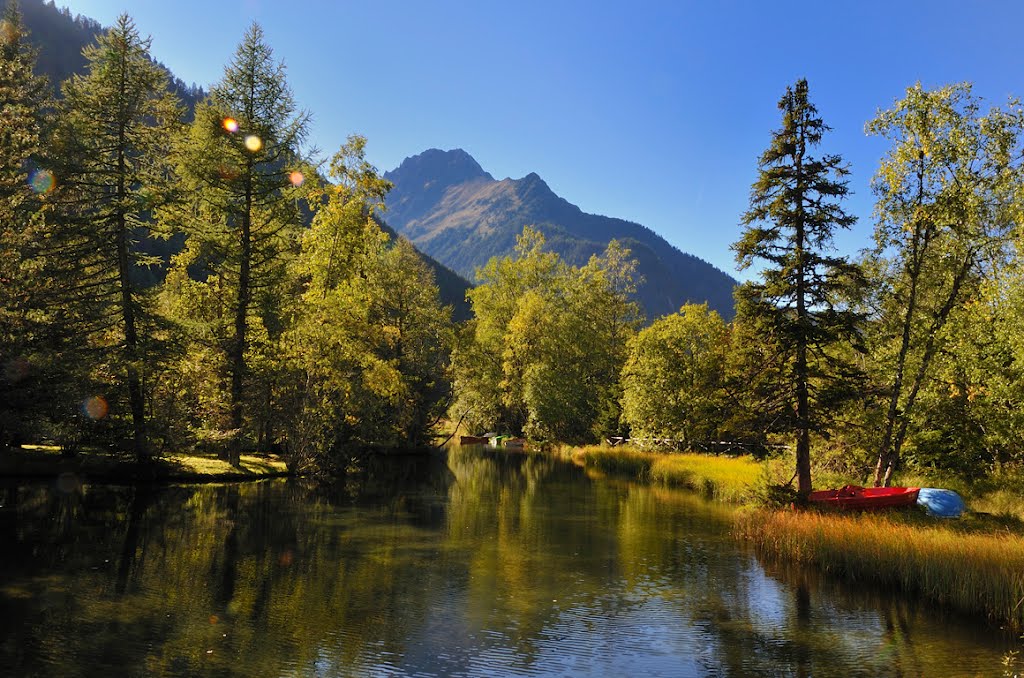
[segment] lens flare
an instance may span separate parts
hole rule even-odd
[[[217,168],[217,173],[220,179],[227,181],[232,181],[238,177],[238,171],[234,168],[226,165],[222,165]]]
[[[222,121],[222,125],[225,130],[231,133],[237,132],[239,128],[239,123],[234,118],[227,117]]]
[[[290,183],[294,186],[297,187],[301,186],[304,181],[304,176],[300,171],[294,171],[290,173],[289,178]]]
[[[257,152],[262,148],[263,144],[262,140],[258,136],[254,135],[246,136],[244,143],[246,148],[251,152]]]
[[[52,190],[55,184],[55,179],[53,174],[50,170],[41,169],[30,172],[28,179],[28,183],[32,190],[38,194],[45,194]]]
[[[86,416],[94,420],[98,420],[103,418],[107,415],[109,408],[105,399],[101,396],[97,395],[89,398],[84,401],[82,406],[83,412]]]

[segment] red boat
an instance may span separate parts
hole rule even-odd
[[[908,506],[916,504],[920,488],[914,487],[877,487],[866,488],[852,485],[848,485],[842,488],[813,492],[808,496],[809,501],[819,506],[840,509],[876,509]]]

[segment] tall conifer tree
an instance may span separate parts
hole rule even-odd
[[[52,175],[41,162],[46,110],[49,106],[48,85],[45,79],[32,75],[37,54],[28,44],[17,2],[11,0],[7,5],[0,20],[0,449],[15,442],[22,435],[34,368],[30,360],[33,342],[42,326],[38,312],[46,300],[45,279],[37,273],[41,262],[36,246],[44,224],[42,207],[53,180]]]
[[[169,215],[188,236],[187,250],[175,265],[192,269],[202,283],[216,284],[224,309],[222,326],[214,329],[227,373],[227,417],[229,457],[236,462],[241,448],[246,380],[251,378],[250,356],[254,326],[272,338],[281,328],[278,299],[285,283],[285,262],[296,250],[296,230],[302,221],[298,200],[303,190],[296,170],[302,163],[301,148],[307,133],[309,115],[297,111],[292,93],[286,82],[284,64],[275,61],[259,24],[253,24],[245,35],[221,81],[212,88],[209,99],[198,107],[190,132],[177,151],[184,199],[177,213]]]
[[[144,323],[147,313],[139,279],[139,268],[157,263],[138,248],[139,239],[149,236],[150,211],[159,204],[168,166],[166,158],[181,115],[178,101],[169,91],[167,74],[149,58],[150,40],[141,38],[130,16],[121,14],[114,26],[83,53],[88,62],[86,74],[73,76],[65,84],[57,137],[63,165],[58,173],[62,186],[60,193],[64,224],[63,242],[70,246],[63,254],[78,278],[73,300],[87,307],[82,316],[90,321],[86,327],[93,341],[105,348],[107,371],[123,374],[132,419],[133,447],[138,459],[149,458],[143,385],[146,360]]]
[[[742,218],[746,230],[733,248],[742,269],[759,260],[766,264],[759,282],[748,282],[739,289],[740,309],[754,320],[770,345],[777,347],[791,367],[786,372],[789,382],[780,386],[793,394],[777,415],[783,429],[796,434],[796,474],[799,494],[805,497],[811,492],[810,433],[819,429],[828,399],[827,377],[835,375],[835,362],[827,351],[830,344],[853,338],[858,316],[836,304],[843,287],[860,278],[857,268],[843,258],[827,255],[836,228],[849,228],[856,220],[841,209],[840,201],[848,195],[847,168],[839,155],[812,156],[810,152],[828,129],[809,100],[807,81],[802,79],[787,90],[778,105],[782,113],[782,128],[773,133],[771,144],[758,161],[760,174],[752,189],[749,209]]]

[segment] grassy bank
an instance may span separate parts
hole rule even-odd
[[[124,482],[139,481],[208,482],[250,480],[289,475],[284,461],[273,455],[242,455],[239,464],[234,466],[214,455],[188,454],[179,453],[164,455],[147,464],[142,464],[121,453],[87,449],[70,458],[62,456],[56,447],[33,446],[8,451],[0,454],[0,477],[54,477],[70,473],[88,481]]]
[[[736,533],[754,543],[760,552],[770,558],[815,566],[849,580],[901,589],[965,612],[984,615],[1017,630],[1024,629],[1024,536],[1010,533],[972,533],[956,523],[923,523],[921,519],[902,520],[883,514],[825,514],[812,511],[782,511],[761,509],[737,514]]]
[[[625,448],[587,447],[568,451],[573,460],[585,467],[661,485],[691,488],[712,499],[748,505],[734,512],[735,534],[752,543],[765,558],[817,567],[853,582],[903,590],[966,613],[981,615],[1017,631],[1024,630],[1024,531],[1019,513],[1021,496],[1008,488],[954,484],[921,477],[900,479],[903,485],[952,487],[962,494],[975,513],[955,522],[932,519],[917,511],[843,514],[761,508],[756,505],[769,482],[777,482],[784,467],[788,473],[789,461],[758,462],[748,457],[721,457],[696,454],[660,454]],[[839,486],[848,482],[830,474],[819,474],[820,482]]]
[[[742,503],[752,499],[762,472],[760,464],[750,457],[726,457],[687,453],[661,454],[620,447],[612,448],[593,446],[573,450],[570,455],[578,464],[607,473],[620,474],[671,487],[684,487],[698,492],[709,498],[732,503]]]

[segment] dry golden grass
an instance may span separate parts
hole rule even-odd
[[[736,529],[738,535],[751,541],[768,557],[816,566],[850,580],[875,583],[917,593],[935,602],[971,613],[980,613],[1018,630],[1024,629],[1024,537],[1013,533],[975,533],[960,528],[957,524],[902,520],[897,517],[869,514],[845,515],[824,514],[812,511],[785,511],[756,510],[737,514]]]
[[[737,457],[718,456],[690,453],[657,453],[640,451],[626,447],[609,447],[592,446],[577,449],[572,454],[573,459],[588,468],[593,468],[606,473],[622,474],[671,487],[685,487],[699,492],[710,498],[733,503],[740,503],[750,499],[761,476],[761,466],[749,456]]]

